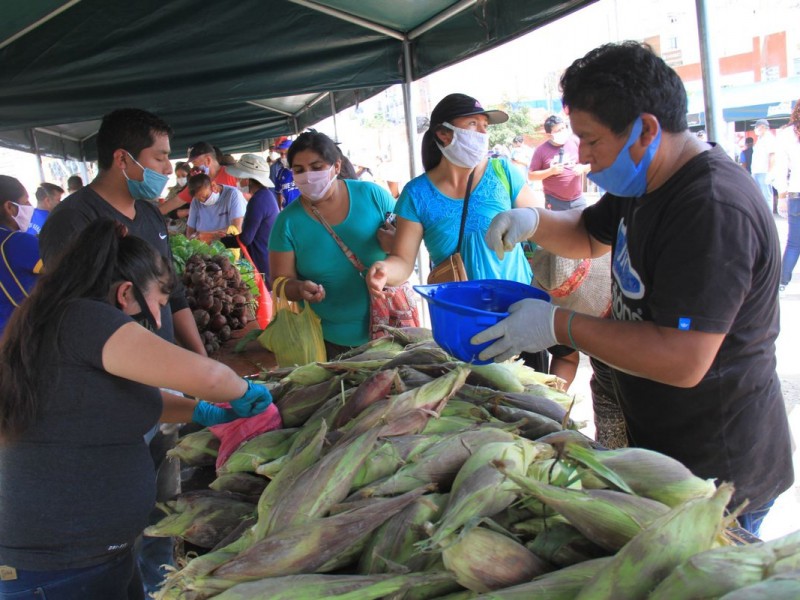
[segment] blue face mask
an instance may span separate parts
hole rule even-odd
[[[128,154],[132,160],[143,169],[143,180],[139,181],[133,180],[128,177],[126,172],[123,170],[131,196],[136,199],[155,199],[160,197],[168,181],[169,177],[143,166],[129,153]]]
[[[649,166],[660,144],[661,132],[660,126],[656,136],[648,147],[639,164],[635,164],[630,154],[629,149],[642,133],[642,118],[638,116],[634,123],[629,138],[612,165],[598,172],[590,172],[587,177],[593,182],[613,195],[624,197],[637,197],[645,195],[647,183],[646,177]]]

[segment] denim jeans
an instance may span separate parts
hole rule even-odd
[[[547,209],[555,211],[563,211],[578,208],[582,208],[586,206],[587,202],[584,196],[581,196],[571,201],[567,201],[561,200],[549,194],[545,194],[546,206]]]
[[[17,570],[17,578],[13,580],[0,581],[0,600],[144,600],[144,592],[132,551],[128,550],[101,564],[84,568],[42,571]]]
[[[800,193],[789,192],[788,197],[788,233],[787,240],[782,262],[781,285],[788,285],[792,278],[792,274],[800,255]]]
[[[754,173],[753,176],[771,212],[773,207],[773,194],[771,185],[767,184],[766,181],[767,173]]]
[[[738,517],[738,521],[741,528],[744,529],[756,537],[759,537],[760,528],[764,519],[774,504],[774,498],[757,510],[743,514]]]

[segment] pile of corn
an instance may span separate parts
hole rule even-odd
[[[568,417],[569,396],[558,390],[559,381],[515,363],[474,367],[455,361],[434,344],[425,330],[391,330],[390,334],[330,362],[264,373],[287,429],[265,433],[243,444],[219,470],[210,490],[185,494],[164,507],[169,516],[145,532],[149,535],[178,536],[211,551],[189,559],[182,568],[171,573],[157,599],[218,600],[332,598],[339,600],[400,599],[585,599],[800,598],[800,532],[776,542],[734,548],[724,534],[732,521],[725,511],[733,489],[694,477],[680,462],[642,449],[597,450]],[[172,454],[190,465],[214,465],[217,442],[206,430],[184,437]]]

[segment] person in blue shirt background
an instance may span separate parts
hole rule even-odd
[[[43,182],[37,189],[35,193],[37,201],[37,206],[34,210],[27,233],[38,236],[44,223],[52,210],[60,203],[64,193],[64,189],[57,185],[47,182]]]
[[[24,187],[16,178],[0,174],[0,256],[0,330],[1,335],[14,309],[25,300],[36,282],[42,264],[39,255],[38,241],[36,237],[27,233],[34,210],[28,199],[28,194]]]

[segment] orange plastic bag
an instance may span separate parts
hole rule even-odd
[[[273,304],[275,308],[273,319],[259,336],[258,341],[268,350],[274,353],[278,367],[300,366],[313,362],[324,362],[327,358],[320,319],[306,302],[302,309],[298,303],[289,301],[285,295],[284,289],[287,279],[279,276],[273,283]]]
[[[259,291],[259,297],[256,312],[256,319],[260,328],[262,329],[266,328],[272,316],[273,305],[271,296],[266,286],[263,278],[249,254],[245,246],[237,237],[236,239],[242,255],[253,267],[254,278]]]

